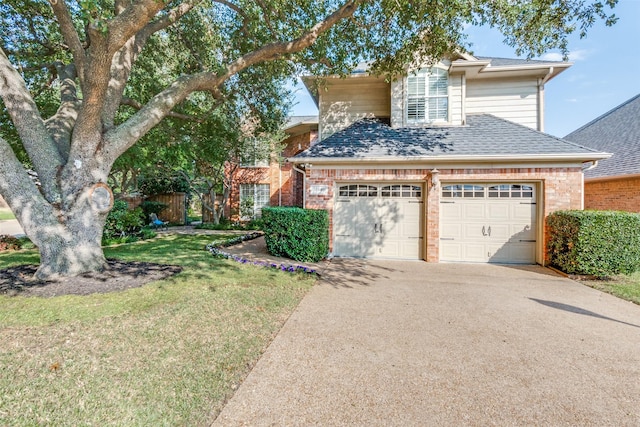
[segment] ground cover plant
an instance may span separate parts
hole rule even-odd
[[[0,296],[0,390],[0,425],[208,425],[243,378],[314,281],[312,275],[287,273],[242,264],[214,257],[204,248],[213,236],[199,235],[169,235],[161,238],[105,248],[106,257],[120,260],[178,265],[182,271],[167,279],[116,292],[50,297]],[[0,269],[38,262],[37,250],[0,253]]]

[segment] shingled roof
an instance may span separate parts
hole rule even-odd
[[[563,138],[600,151],[606,151],[614,154],[610,158],[599,162],[597,167],[584,173],[586,178],[596,178],[640,174],[640,94],[639,94],[569,134]]]
[[[543,160],[566,159],[588,161],[607,157],[606,153],[602,153],[576,144],[488,114],[467,115],[467,122],[466,126],[391,128],[388,121],[377,119],[363,119],[321,141],[321,142],[291,159],[296,162],[341,161],[380,161],[425,160],[443,161],[495,159],[514,160]]]

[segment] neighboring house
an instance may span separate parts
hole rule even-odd
[[[576,130],[564,138],[596,150],[613,153],[611,158],[598,161],[598,167],[585,171],[584,191],[585,209],[620,210],[634,212],[640,212],[640,94],[622,104]]]
[[[303,176],[302,171],[296,171],[293,164],[284,161],[285,158],[293,156],[311,147],[317,140],[318,116],[294,116],[289,119],[284,128],[287,137],[282,143],[283,148],[281,153],[274,153],[270,156],[264,156],[265,150],[258,148],[254,151],[263,155],[258,157],[248,152],[239,167],[234,170],[230,195],[230,201],[226,214],[228,218],[246,220],[260,217],[262,206],[303,206]]]
[[[545,263],[545,219],[551,212],[561,209],[582,209],[583,169],[609,155],[543,133],[545,84],[571,65],[563,62],[532,61],[459,55],[429,68],[418,69],[390,83],[361,69],[348,78],[327,78],[314,96],[319,109],[319,141],[299,154],[289,156],[288,161],[305,174],[303,205],[308,208],[327,209],[330,215],[330,250],[334,256],[416,259],[430,261],[520,263]],[[308,88],[315,88],[315,78],[304,79]],[[271,200],[278,196],[271,178]]]

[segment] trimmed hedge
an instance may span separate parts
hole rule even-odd
[[[602,277],[620,273],[627,274],[640,269],[640,214],[614,211],[560,211],[550,214],[546,220],[549,236],[547,247],[547,253],[548,259],[552,265],[567,273],[574,274],[588,274]]]
[[[264,207],[262,210],[263,230],[265,234],[265,240],[268,252],[275,256],[285,257],[302,262],[317,262],[326,257],[329,248],[328,244],[329,224],[327,211],[323,210],[303,209],[295,207]]]

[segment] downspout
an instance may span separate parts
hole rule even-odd
[[[293,170],[302,174],[303,182],[303,206],[301,207],[305,208],[306,206],[306,173],[304,170],[297,168],[294,163],[292,166]]]
[[[597,161],[592,161],[590,165],[588,166],[583,165],[582,170],[581,180],[582,180],[581,186],[582,190],[581,195],[581,209],[584,210],[584,195],[585,191],[584,190],[584,184],[585,172],[590,170],[594,168],[598,165],[598,161],[596,160]]]
[[[549,67],[549,71],[542,79],[538,79],[537,93],[538,97],[538,115],[537,130],[544,133],[544,86],[546,82],[550,79],[554,71],[554,67]]]

